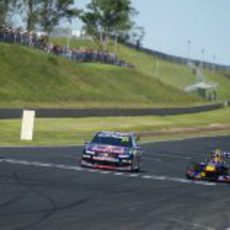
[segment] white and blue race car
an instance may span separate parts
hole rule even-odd
[[[137,139],[136,135],[132,133],[117,132],[103,131],[100,132],[96,133],[91,142],[87,143],[86,144],[83,151],[81,161],[81,166],[86,167],[101,169],[112,169],[126,171],[140,171],[140,162],[141,154],[140,147],[137,143]]]

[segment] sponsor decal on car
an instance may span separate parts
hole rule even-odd
[[[115,158],[107,157],[94,156],[93,159],[95,160],[102,161],[115,162],[119,162],[119,160]]]
[[[88,151],[99,153],[99,152],[102,153],[108,153],[123,154],[125,152],[125,148],[121,147],[108,146],[104,146],[96,145],[94,146],[92,146]]]

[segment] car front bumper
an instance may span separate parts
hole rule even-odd
[[[109,159],[95,158],[91,158],[87,159],[83,158],[81,160],[81,166],[86,167],[98,169],[105,169],[114,170],[131,171],[132,169],[132,160],[130,159],[124,160],[123,158],[122,160],[118,159],[112,159],[114,158]]]

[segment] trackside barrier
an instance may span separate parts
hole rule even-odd
[[[217,103],[219,104],[214,104],[202,106],[183,108],[164,108],[142,109],[32,109],[36,111],[36,118],[58,118],[81,117],[97,117],[114,116],[118,117],[119,116],[148,116],[152,115],[159,116],[175,115],[179,114],[194,113],[209,111],[216,110],[224,107],[224,103]],[[0,119],[14,119],[21,118],[23,110],[21,109],[0,109]],[[228,101],[228,106],[230,106],[230,101]]]

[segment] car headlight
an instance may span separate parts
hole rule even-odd
[[[117,156],[121,159],[129,159],[130,157],[130,155],[128,154],[124,154]]]
[[[85,154],[94,155],[96,153],[94,151],[86,150],[85,149]]]

